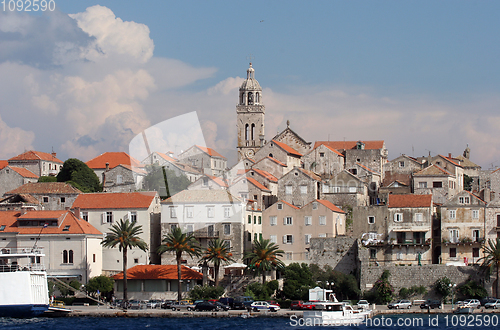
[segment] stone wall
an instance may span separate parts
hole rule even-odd
[[[347,274],[351,273],[355,274],[359,268],[359,264],[357,252],[358,250],[358,243],[356,239],[351,237],[336,237],[334,238],[312,238],[310,241],[310,263],[317,264],[321,267],[327,265],[331,266],[334,270]]]

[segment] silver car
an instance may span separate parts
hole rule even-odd
[[[497,300],[488,301],[490,302],[485,303],[484,307],[487,309],[490,308],[495,309],[499,307],[500,307],[500,299],[495,299]]]

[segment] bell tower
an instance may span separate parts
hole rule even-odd
[[[236,107],[237,117],[237,132],[238,142],[237,146],[238,154],[238,160],[247,157],[253,159],[256,152],[264,145],[265,141],[264,129],[265,109],[262,98],[262,88],[254,76],[255,72],[250,62],[247,72],[247,77],[239,89],[239,101]]]

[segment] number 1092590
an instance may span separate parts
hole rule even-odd
[[[33,11],[34,12],[43,11],[41,12],[48,11],[54,11],[56,7],[56,4],[54,0],[2,0],[0,3],[2,7],[3,11],[17,11],[21,12],[22,11],[29,12]]]

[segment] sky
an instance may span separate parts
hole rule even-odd
[[[500,165],[500,70],[500,1],[340,1],[328,0],[306,1],[134,1],[54,0],[55,11],[24,12],[0,7],[0,159],[7,159],[30,149],[47,152],[55,151],[61,160],[72,157],[86,161],[106,151],[127,151],[133,138],[147,128],[182,115],[196,112],[206,145],[234,160],[236,143],[236,107],[239,89],[250,61],[263,91],[263,102],[266,107],[266,140],[286,128],[289,119],[291,128],[307,141],[328,140],[384,140],[391,160],[402,154],[418,157],[438,154],[458,156],[469,146],[472,161],[487,169]]]

